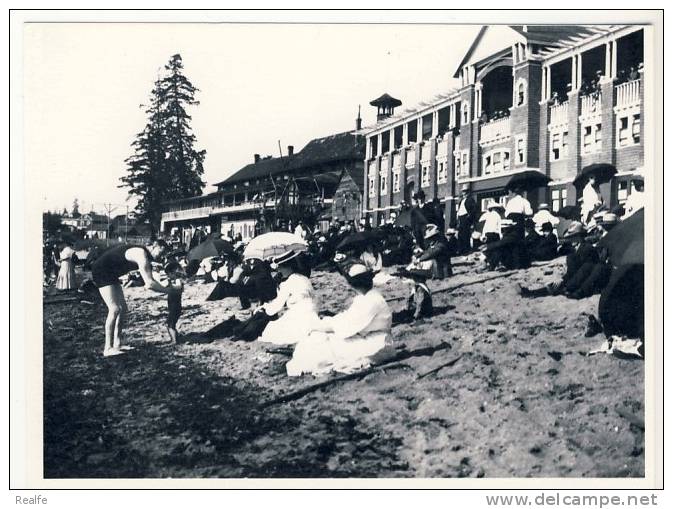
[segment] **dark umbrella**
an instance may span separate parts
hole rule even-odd
[[[575,205],[568,205],[561,208],[556,214],[559,217],[569,220],[580,220],[580,207]]]
[[[357,248],[362,248],[369,244],[382,240],[382,234],[375,230],[371,230],[367,231],[361,231],[349,234],[337,246],[337,251],[345,252]]]
[[[617,173],[617,169],[613,165],[606,163],[596,163],[584,167],[574,180],[573,185],[578,189],[583,189],[591,176],[595,177],[597,184],[607,182]]]
[[[644,264],[644,209],[641,209],[628,218],[617,225],[604,237],[599,242],[599,246],[607,250],[610,262],[616,267],[634,264]]]
[[[424,227],[428,222],[426,218],[422,212],[417,208],[409,208],[411,209],[404,210],[400,212],[395,221],[395,226],[402,227],[409,227],[413,231],[419,226]]]
[[[533,170],[526,170],[526,171],[513,175],[506,184],[505,189],[507,190],[516,189],[520,189],[524,191],[531,191],[540,187],[546,186],[551,179],[539,171]]]
[[[216,238],[209,238],[189,251],[187,255],[188,260],[201,260],[209,257],[218,256],[225,254],[233,253],[233,248],[230,242]]]

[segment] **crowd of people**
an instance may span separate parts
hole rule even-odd
[[[600,242],[615,226],[643,207],[643,181],[636,181],[626,204],[610,211],[605,206],[595,178],[590,177],[583,189],[576,217],[560,218],[543,202],[534,211],[521,186],[509,186],[504,204],[492,198],[482,214],[467,189],[463,189],[457,204],[457,221],[445,230],[443,207],[438,200],[426,202],[422,191],[413,195],[413,205],[403,204],[385,223],[373,228],[367,221],[342,223],[334,221],[325,232],[299,221],[292,233],[298,244],[272,257],[247,256],[244,239],[195,229],[187,243],[155,239],[147,246],[121,244],[101,251],[92,250],[84,262],[92,276],[80,289],[99,295],[106,308],[104,357],[119,355],[130,348],[123,343],[124,322],[127,310],[123,288],[136,284],[167,296],[167,332],[174,342],[182,340],[178,328],[184,285],[199,277],[217,283],[206,300],[238,297],[241,309],[251,310],[244,321],[231,316],[203,335],[210,339],[257,340],[278,345],[292,345],[295,350],[286,370],[289,376],[334,370],[347,372],[367,365],[391,345],[392,319],[413,322],[433,315],[431,281],[453,276],[452,257],[484,261],[479,270],[503,271],[525,269],[535,260],[546,261],[566,254],[566,272],[560,280],[539,288],[519,288],[522,298],[562,295],[575,300],[599,293],[609,284],[613,267],[610,252]],[[310,276],[313,270],[337,270],[357,295],[349,308],[335,316],[321,316]],[[66,240],[59,245],[45,245],[45,271],[60,290],[76,288],[74,265],[78,262],[72,243]],[[410,289],[405,309],[394,315],[379,290],[392,281],[407,281]],[[212,241],[215,252],[203,257],[193,257],[194,250]],[[563,220],[568,225],[562,233],[558,231]],[[384,268],[403,265],[395,271]]]

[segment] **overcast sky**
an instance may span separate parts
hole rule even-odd
[[[70,209],[75,196],[79,199],[82,211],[103,210],[102,204],[110,202],[119,206],[113,214],[125,212],[127,190],[116,188],[125,170],[124,160],[132,153],[130,143],[147,122],[140,104],[146,103],[158,71],[175,52],[182,55],[186,75],[200,91],[197,97],[201,104],[190,111],[198,148],[207,150],[205,165],[206,192],[213,190],[211,186],[253,160],[253,153],[278,156],[278,139],[285,153],[286,145],[294,145],[296,152],[313,138],[353,129],[359,103],[365,125],[375,121],[375,110],[367,103],[385,91],[410,107],[456,86],[452,75],[479,28],[475,26],[437,25],[307,25],[225,24],[26,24],[24,35],[24,81],[25,161],[27,169],[38,172],[40,179],[31,191],[41,193],[44,209]]]

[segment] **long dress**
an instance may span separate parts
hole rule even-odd
[[[602,199],[600,195],[590,183],[587,183],[583,189],[582,195],[581,218],[584,225],[588,222],[590,213],[594,211],[599,206],[602,204]]]
[[[61,264],[56,283],[56,288],[60,290],[69,290],[77,287],[74,266],[73,256],[75,252],[71,247],[67,246],[59,253],[59,259]]]
[[[318,317],[313,297],[313,288],[309,279],[305,276],[293,272],[285,281],[280,284],[276,298],[262,306],[266,314],[272,316],[286,309],[284,313],[277,320],[270,322],[264,330],[259,340],[265,342],[282,345],[294,344],[307,336]]]
[[[392,312],[378,289],[372,289],[365,294],[356,296],[347,310],[332,317],[323,318],[322,322],[334,332],[314,331],[295,346],[293,357],[286,365],[287,375],[298,376],[305,374],[319,375],[333,371],[348,373],[370,365],[372,356],[391,344]]]

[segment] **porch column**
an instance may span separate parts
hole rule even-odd
[[[612,43],[612,50],[611,54],[612,60],[611,65],[612,73],[611,77],[614,78],[617,76],[617,59],[618,45],[618,41],[615,39]]]
[[[438,135],[438,130],[439,132],[438,125],[438,111],[433,111],[432,114],[432,133],[431,137],[435,139]]]
[[[404,148],[408,143],[408,123],[405,122],[403,125],[403,133],[402,144]]]

